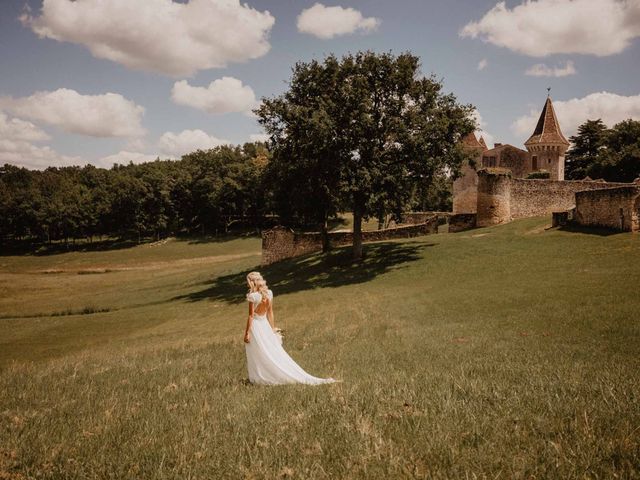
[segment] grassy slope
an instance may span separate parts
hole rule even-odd
[[[545,219],[528,219],[504,226],[367,246],[367,259],[360,265],[349,265],[347,250],[295,259],[262,270],[276,294],[276,322],[286,330],[285,348],[310,373],[344,379],[344,383],[328,386],[253,387],[247,384],[241,336],[245,314],[243,275],[259,263],[259,239],[189,245],[183,241],[113,252],[56,255],[51,257],[0,257],[0,316],[39,314],[39,318],[0,318],[0,477],[19,473],[46,478],[273,478],[279,475],[300,478],[335,478],[416,477],[583,478],[640,477],[640,351],[639,330],[640,238],[629,234],[603,235],[544,230]],[[54,312],[83,310],[87,307],[111,311],[85,315],[45,316]],[[77,272],[103,268],[117,271],[82,275]],[[63,273],[36,273],[53,267]]]

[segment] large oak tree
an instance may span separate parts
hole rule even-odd
[[[354,213],[353,257],[359,259],[362,255],[362,220],[391,213],[398,218],[410,202],[418,184],[429,185],[437,174],[447,168],[456,173],[466,155],[460,144],[461,137],[474,130],[473,106],[459,104],[454,95],[442,93],[442,82],[421,74],[419,58],[409,53],[395,56],[389,53],[360,52],[339,59],[332,55],[322,61],[300,62],[294,67],[288,90],[280,96],[264,100],[256,112],[262,125],[270,136],[273,153],[271,168],[277,171],[274,177],[281,182],[275,189],[287,193],[290,208],[303,216],[313,212],[321,229],[329,216],[345,206]]]

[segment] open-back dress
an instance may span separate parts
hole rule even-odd
[[[267,314],[261,315],[254,313],[250,331],[250,342],[245,344],[249,379],[252,384],[271,385],[298,383],[314,385],[335,382],[334,378],[318,378],[307,373],[289,356],[282,346],[280,337],[273,331],[267,318]],[[247,301],[254,303],[254,312],[262,300],[262,295],[258,292],[252,292],[247,295]],[[272,291],[268,289],[268,297],[270,301],[274,298]]]

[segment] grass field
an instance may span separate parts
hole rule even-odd
[[[59,478],[107,479],[330,478],[640,478],[640,236],[547,230],[548,219],[535,218],[484,229],[366,245],[366,259],[351,265],[347,249],[295,259],[261,269],[275,294],[276,324],[285,329],[285,348],[310,374],[340,378],[343,383],[314,387],[298,386],[256,387],[247,383],[242,335],[246,313],[244,275],[260,265],[260,239],[250,238],[192,242],[182,240],[110,251],[33,256],[0,256],[0,479]]]

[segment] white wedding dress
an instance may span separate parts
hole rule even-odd
[[[333,378],[318,378],[307,373],[288,355],[282,346],[280,336],[273,332],[266,314],[260,315],[254,313],[250,331],[250,342],[245,344],[249,379],[252,384],[269,385],[300,383],[314,385],[336,382]],[[247,294],[247,301],[254,303],[254,310],[261,303],[262,297],[258,291]],[[273,299],[272,291],[268,290],[269,300]]]

